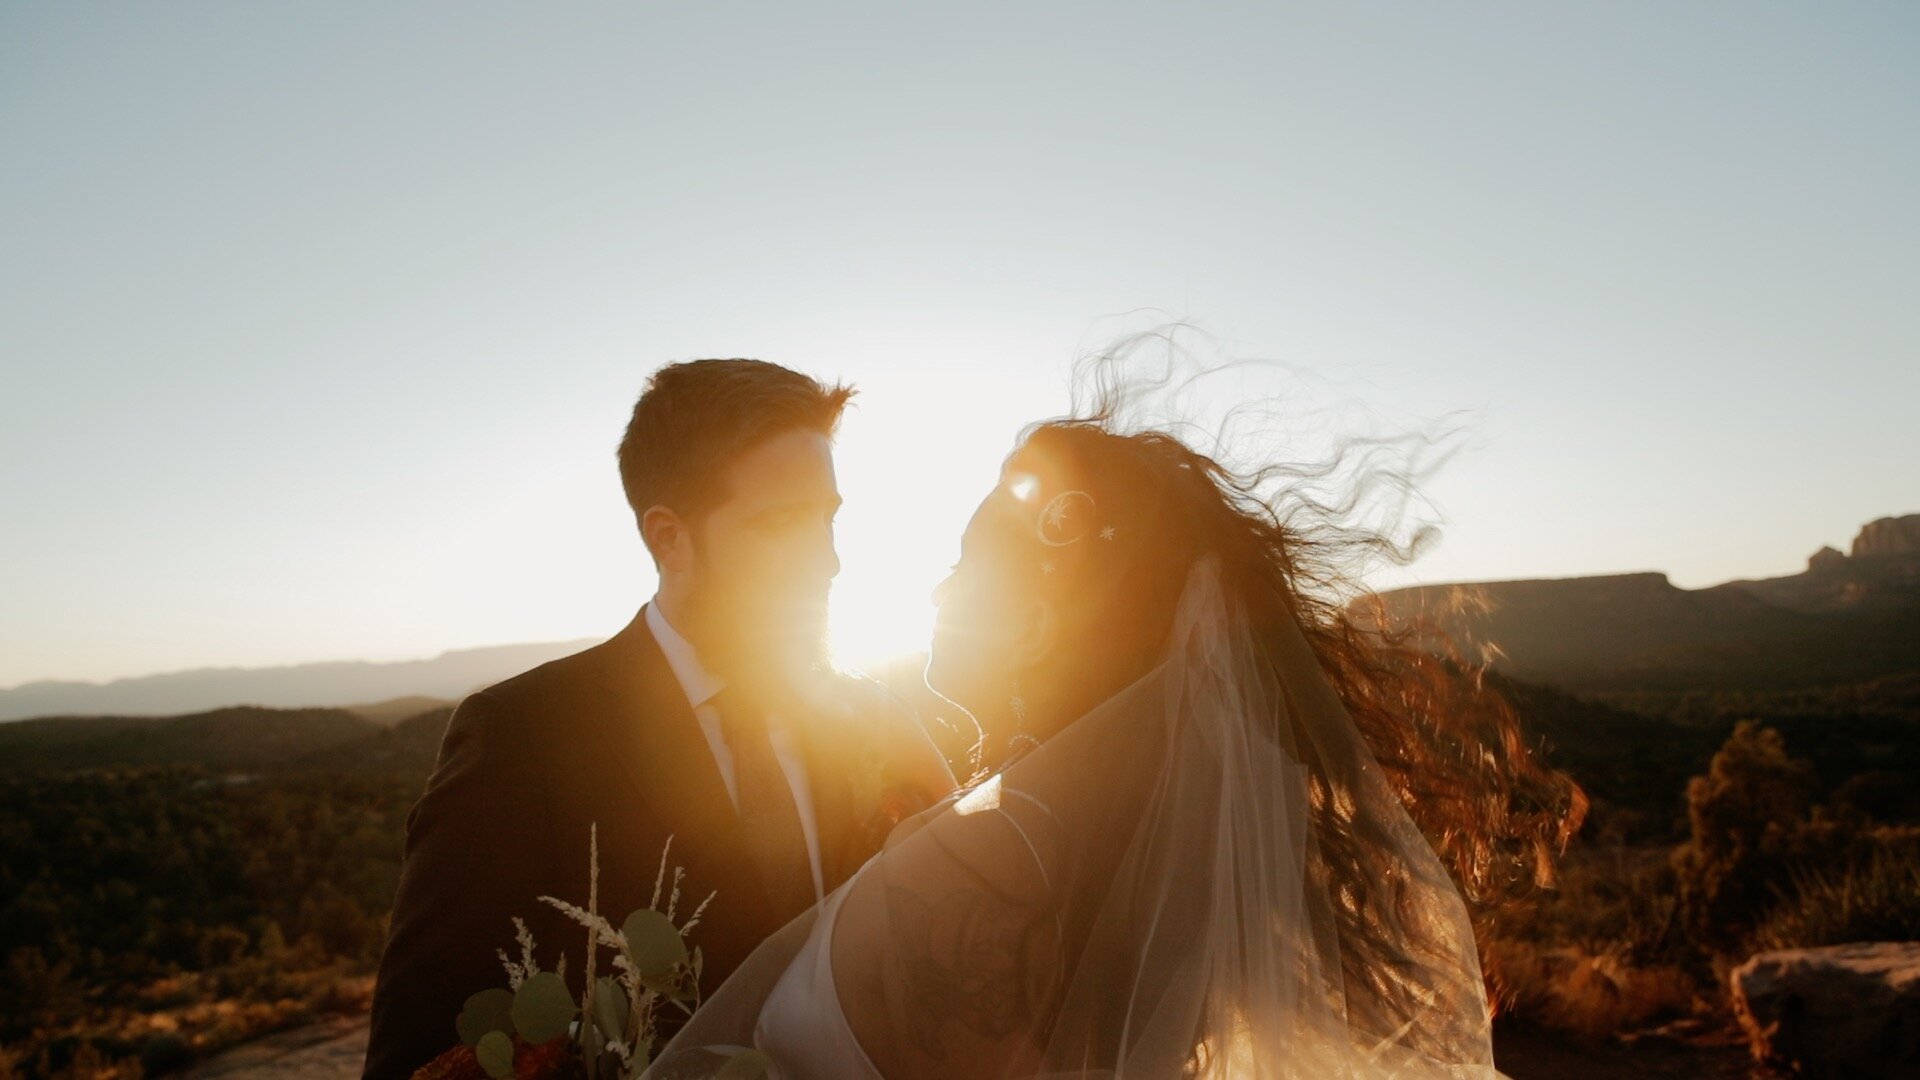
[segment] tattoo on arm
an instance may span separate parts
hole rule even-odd
[[[1039,1035],[1056,975],[1057,954],[1051,921],[1043,910],[1015,905],[987,890],[971,888],[959,889],[929,898],[905,887],[889,886],[887,907],[898,922],[896,963],[907,990],[905,1020],[919,1052],[939,1060],[948,1056],[943,1033],[949,1024],[956,1024],[975,1041],[998,1042],[1025,1032]]]

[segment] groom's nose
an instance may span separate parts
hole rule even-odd
[[[801,565],[822,579],[831,580],[837,577],[841,569],[833,528],[829,525],[816,534]]]

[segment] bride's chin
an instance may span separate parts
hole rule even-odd
[[[934,694],[945,700],[957,705],[971,713],[972,707],[965,698],[969,696],[963,686],[957,685],[948,666],[941,663],[940,655],[937,651],[930,654],[923,672],[923,681]]]
[[[931,652],[924,666],[922,674],[923,681],[928,688],[942,697],[951,699],[944,684],[943,670],[937,652]]]

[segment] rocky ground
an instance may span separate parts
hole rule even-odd
[[[1776,1072],[1754,1065],[1743,1039],[1731,1030],[1699,1032],[1659,1031],[1646,1033],[1627,1041],[1611,1040],[1585,1045],[1561,1033],[1524,1028],[1502,1028],[1495,1037],[1496,1063],[1501,1071],[1515,1080],[1707,1080],[1784,1080]]]
[[[236,1080],[243,1077],[267,1080],[346,1080],[359,1077],[368,1039],[367,1018],[340,1018],[283,1032],[234,1047],[199,1064],[185,1074],[187,1080]]]
[[[1503,1031],[1497,1045],[1499,1068],[1515,1080],[1771,1080],[1772,1074],[1753,1070],[1744,1048],[1724,1037],[1647,1036],[1630,1045],[1611,1043],[1594,1046],[1579,1046],[1554,1033],[1515,1030]],[[367,1039],[366,1019],[339,1020],[288,1031],[232,1049],[200,1065],[187,1074],[187,1080],[350,1080],[358,1077]]]

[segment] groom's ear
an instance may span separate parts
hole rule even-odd
[[[684,573],[691,569],[693,547],[691,533],[685,520],[671,508],[657,504],[648,508],[640,517],[640,529],[643,540],[661,573]]]
[[[1038,664],[1050,654],[1057,642],[1059,631],[1059,617],[1054,605],[1050,601],[1038,600],[1030,603],[1023,626],[1014,643],[1014,658],[1016,665],[1023,668]]]

